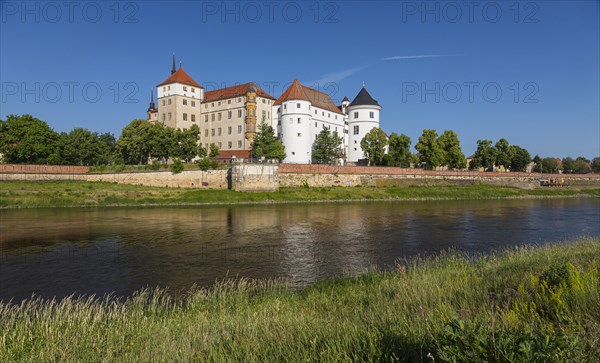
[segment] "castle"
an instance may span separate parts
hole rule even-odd
[[[313,142],[321,130],[328,129],[342,137],[342,151],[345,162],[356,163],[365,158],[359,142],[371,129],[379,127],[379,113],[382,107],[370,95],[364,85],[352,102],[345,96],[340,106],[336,105],[329,95],[301,84],[296,78],[277,100],[252,82],[209,91],[193,80],[184,70],[182,66],[176,69],[174,55],[171,75],[164,81],[157,85],[157,106],[152,93],[148,111],[148,122],[160,122],[170,127],[186,130],[195,124],[200,128],[200,141],[207,149],[212,142],[220,148],[220,160],[243,159],[250,158],[252,143],[256,134],[258,125],[262,122],[272,126],[285,146],[286,156],[284,163],[311,163]]]

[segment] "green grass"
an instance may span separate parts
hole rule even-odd
[[[73,361],[136,361],[282,362],[393,361],[420,362],[495,362],[506,361],[529,362],[591,362],[600,360],[600,239],[584,238],[574,242],[537,247],[514,248],[494,254],[473,258],[454,252],[443,253],[435,257],[399,262],[393,271],[373,271],[353,277],[338,278],[320,282],[300,290],[294,290],[282,282],[252,281],[223,282],[208,290],[195,289],[176,301],[163,290],[143,290],[126,300],[82,298],[68,298],[61,301],[45,301],[36,299],[18,304],[0,304],[0,362]]]
[[[38,207],[132,205],[157,204],[165,205],[173,204],[235,203],[290,202],[317,201],[384,200],[435,199],[492,199],[518,197],[564,196],[587,195],[600,197],[600,189],[554,188],[544,188],[529,190],[501,186],[481,185],[453,186],[366,187],[287,188],[281,188],[275,192],[244,193],[227,190],[203,190],[157,187],[140,186],[102,182],[64,181],[38,181],[34,182],[16,181],[0,181],[0,207]]]

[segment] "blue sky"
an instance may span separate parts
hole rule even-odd
[[[0,116],[28,113],[48,122],[56,131],[68,131],[75,127],[118,134],[131,119],[146,117],[150,90],[169,75],[173,52],[191,77],[208,89],[254,81],[277,98],[296,76],[301,82],[330,94],[337,103],[346,95],[352,100],[364,82],[371,95],[382,105],[381,126],[385,131],[409,134],[414,144],[424,128],[457,131],[466,155],[474,152],[478,138],[496,141],[503,137],[537,155],[559,157],[584,155],[589,158],[600,155],[600,34],[598,1],[542,2],[492,1],[471,2],[413,1],[278,2],[164,1],[26,2],[1,0],[0,59],[1,97]]]

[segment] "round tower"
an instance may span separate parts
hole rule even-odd
[[[348,115],[348,146],[347,161],[353,163],[365,158],[363,151],[360,145],[361,141],[368,132],[374,128],[379,128],[379,115],[381,107],[376,100],[371,97],[364,85],[355,98],[346,108]]]
[[[310,102],[306,100],[287,100],[282,103],[281,121],[282,131],[282,141],[286,148],[286,163],[300,163],[307,164],[311,163],[312,157],[312,142],[310,122],[311,121]]]
[[[248,140],[249,144],[252,144],[256,135],[257,127],[257,120],[256,111],[257,107],[256,100],[256,89],[251,83],[246,92],[246,102],[245,106],[246,110],[245,125],[245,138]]]

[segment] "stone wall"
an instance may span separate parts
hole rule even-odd
[[[87,166],[67,166],[45,165],[38,165],[16,164],[0,164],[0,173],[16,173],[39,174],[83,174],[88,172],[90,168]]]
[[[278,166],[273,164],[240,164],[232,166],[231,170],[231,185],[233,190],[250,192],[265,191],[273,191],[277,190],[279,186],[278,171]]]
[[[0,173],[0,181],[15,180],[45,181],[52,180],[71,180],[94,181],[100,181],[149,186],[172,187],[203,189],[225,189],[229,188],[228,170],[212,170],[208,171],[195,170],[174,174],[168,171],[136,172],[112,173],[76,174],[30,173]]]

